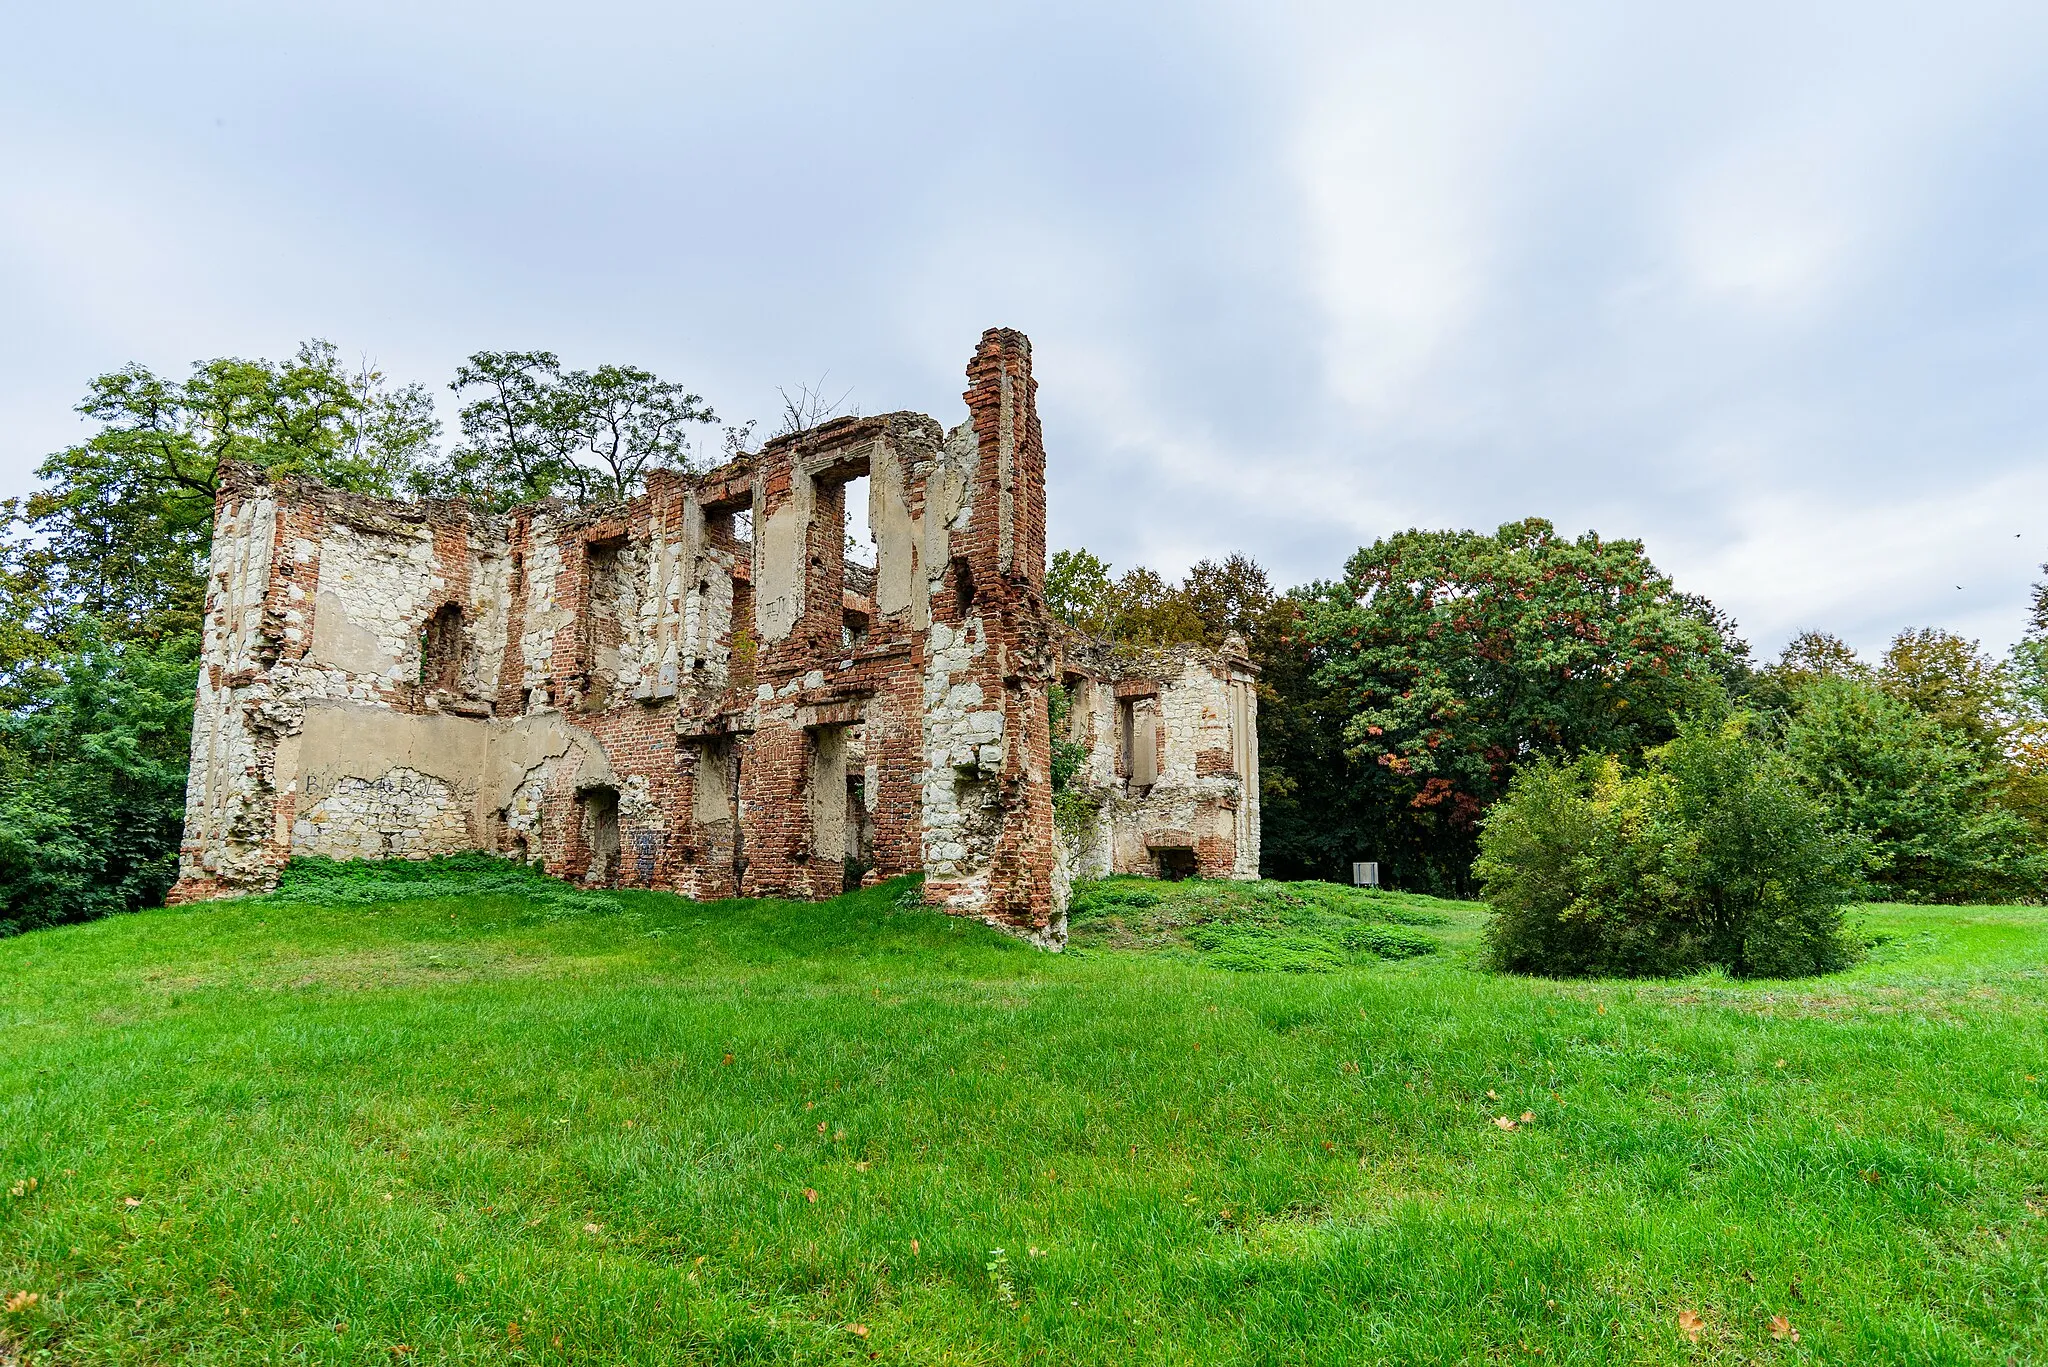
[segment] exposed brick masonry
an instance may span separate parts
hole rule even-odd
[[[1054,947],[1063,942],[1066,872],[1052,814],[1047,688],[1064,671],[1105,681],[1101,708],[1086,715],[1099,779],[1121,746],[1112,692],[1124,667],[1080,643],[1056,641],[1045,603],[1045,456],[1026,337],[992,328],[968,363],[967,420],[949,433],[917,413],[834,420],[700,476],[658,471],[632,502],[580,508],[548,502],[494,518],[455,501],[389,502],[231,468],[218,500],[179,901],[266,888],[293,853],[372,858],[490,848],[594,884],[661,887],[697,896],[831,897],[853,881],[924,870],[927,900]],[[1145,717],[1173,814],[1146,827],[1184,840],[1203,873],[1256,876],[1255,753],[1246,663],[1206,658],[1152,671]],[[848,482],[866,476],[877,564],[847,563],[842,542]],[[1096,864],[1133,865],[1147,835],[1117,834],[1117,813],[1157,805],[1148,793],[1119,792],[1091,841],[1124,853]],[[1180,853],[1152,861],[1177,873]]]

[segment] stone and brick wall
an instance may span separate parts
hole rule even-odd
[[[549,502],[490,517],[455,501],[394,502],[231,468],[218,500],[178,900],[266,889],[291,855],[414,856],[489,848],[589,882],[674,889],[692,896],[830,897],[854,880],[924,869],[931,901],[1052,946],[1064,942],[1063,899],[1055,892],[1047,692],[1056,664],[1045,602],[1045,459],[1027,338],[992,328],[968,363],[967,420],[951,431],[909,412],[831,421],[698,477],[659,471],[632,502],[579,508]],[[865,476],[877,557],[873,570],[846,564],[841,536],[848,484]]]
[[[1076,783],[1093,805],[1093,816],[1060,832],[1067,869],[1076,879],[1119,874],[1257,879],[1260,852],[1256,672],[1239,638],[1229,637],[1219,649],[1190,645],[1137,653],[1063,632],[1060,642],[1060,675],[1071,699],[1067,736],[1088,748],[1088,758]]]

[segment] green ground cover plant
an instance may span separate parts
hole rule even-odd
[[[1359,889],[1319,881],[1250,883],[1191,879],[1174,883],[1122,875],[1080,885],[1070,905],[1070,930],[1078,948],[1096,945],[1190,950],[1212,967],[1242,971],[1326,972],[1370,959],[1403,959],[1436,952],[1439,940],[1410,927],[1444,924],[1435,899]]]
[[[1081,889],[1097,917],[1174,912],[1154,947],[1087,930],[1057,957],[906,903],[903,882],[816,904],[687,902],[653,893],[542,895],[523,870],[305,870],[284,896],[117,916],[0,940],[0,1344],[23,1363],[630,1363],[2033,1362],[2048,1356],[2048,911],[2034,907],[1869,907],[1859,913],[1872,947],[1853,969],[1819,980],[1553,980],[1493,975],[1480,964],[1484,908],[1404,897],[1349,922],[1430,937],[1436,952],[1402,958],[1351,951],[1322,972],[1231,971],[1191,937],[1202,925],[1267,924],[1257,890],[1237,918],[1174,906],[1216,895],[1200,885],[1159,885],[1152,905]]]

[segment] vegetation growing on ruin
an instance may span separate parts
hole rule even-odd
[[[901,883],[818,904],[691,903],[656,894],[578,894],[567,911],[517,869],[443,866],[295,870],[291,894],[44,929],[0,943],[0,1346],[26,1363],[761,1362],[2014,1362],[2048,1357],[2039,1153],[2048,1141],[2048,913],[2038,908],[1865,908],[1866,961],[1825,981],[1553,981],[1480,972],[1482,911],[1465,904],[1387,897],[1388,928],[1430,937],[1438,952],[1402,960],[1352,955],[1324,972],[1237,972],[1182,944],[1124,949],[1091,932],[1062,956],[903,903]],[[1214,895],[1183,883],[1147,908],[1083,897],[1128,924]]]

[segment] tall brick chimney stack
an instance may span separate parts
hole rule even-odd
[[[1045,454],[1036,407],[1029,338],[1017,330],[993,327],[985,332],[968,367],[967,403],[981,457],[973,515],[967,538],[976,581],[989,587],[977,605],[990,650],[981,658],[987,668],[989,695],[1002,700],[1005,740],[1003,760],[992,797],[1002,813],[990,862],[988,915],[1036,938],[1064,941],[1064,909],[1054,905],[1050,852],[1056,849],[1051,797],[1048,692],[1053,670],[1050,619],[1043,595],[1046,560]]]

